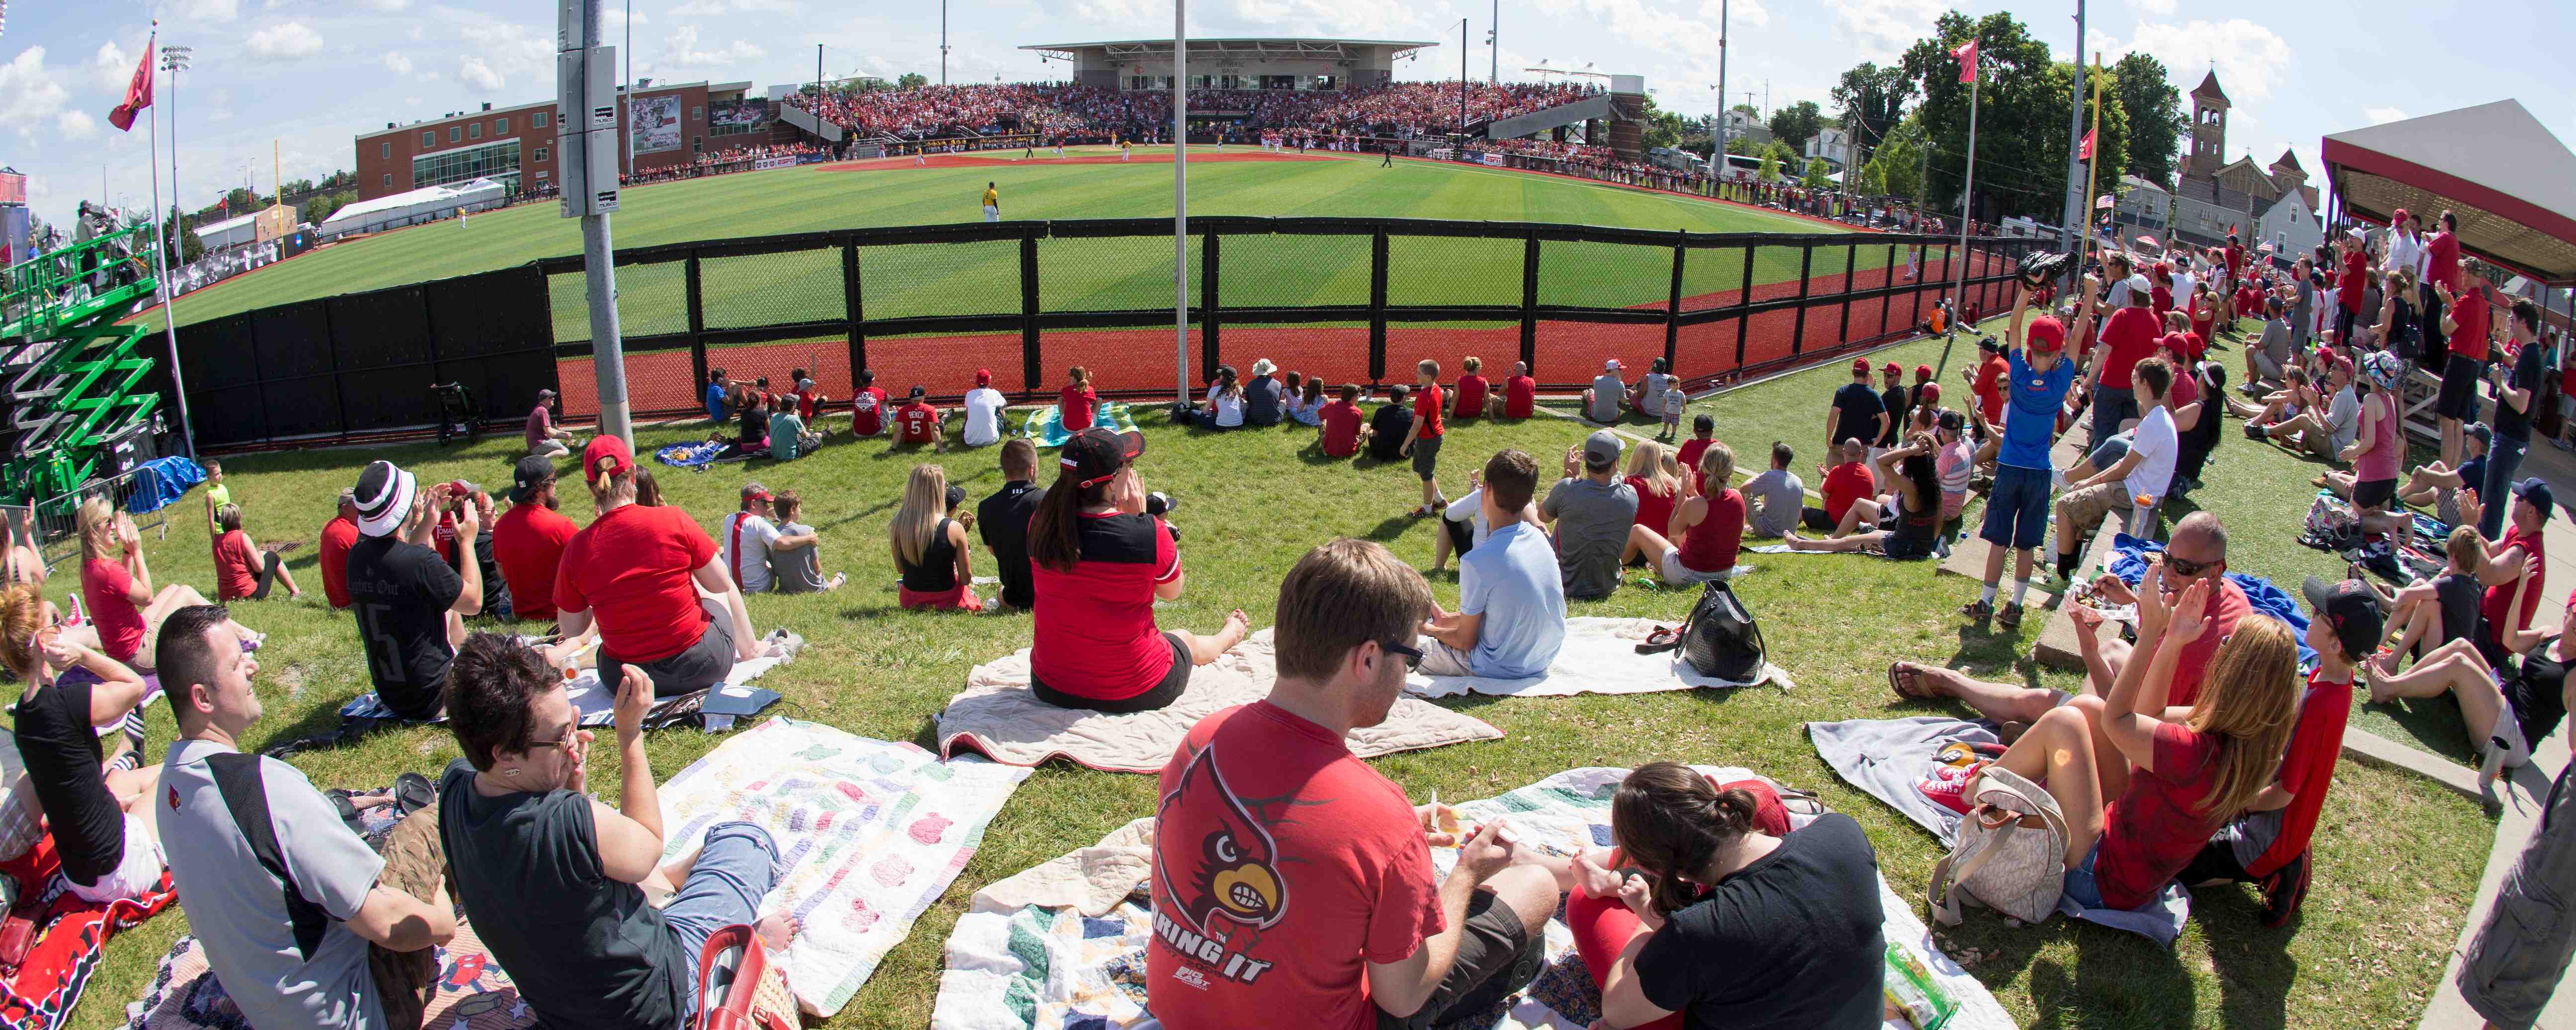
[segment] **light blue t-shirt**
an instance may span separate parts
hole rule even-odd
[[[1566,603],[1554,548],[1543,531],[1528,522],[1517,521],[1495,531],[1460,558],[1461,614],[1483,616],[1477,643],[1469,658],[1469,667],[1477,676],[1501,679],[1529,678],[1542,674],[1560,651],[1565,633]]]
[[[2063,356],[2045,373],[2036,372],[2025,362],[2023,349],[2008,351],[2009,380],[2008,411],[1997,462],[2003,466],[2044,470],[2052,468],[2050,453],[2058,413],[2073,380],[2073,363]]]

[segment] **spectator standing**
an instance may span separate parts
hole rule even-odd
[[[2463,451],[2464,425],[2475,422],[2479,407],[2476,391],[2493,349],[2490,340],[2490,304],[2483,279],[2472,280],[2468,293],[2456,295],[2446,283],[2428,282],[2423,287],[2434,295],[2438,319],[2428,312],[2428,321],[2437,321],[2448,348],[2435,408],[2441,435],[2442,463],[2456,467]]]
[[[290,599],[301,599],[302,593],[278,553],[262,551],[243,527],[242,513],[238,505],[230,504],[214,507],[209,497],[208,518],[219,599],[227,602],[237,600],[266,600],[274,584],[284,583]]]
[[[805,593],[835,590],[846,581],[846,573],[836,573],[826,579],[819,570],[819,542],[811,542],[793,546],[773,546],[770,557],[773,576],[773,588],[782,593]],[[782,540],[819,539],[818,531],[800,521],[802,501],[797,491],[787,488],[776,493],[774,500]]]
[[[1534,378],[1528,374],[1528,365],[1524,362],[1516,362],[1513,375],[1506,381],[1500,404],[1500,414],[1504,417],[1514,419],[1525,419],[1533,416],[1534,410],[1536,386]]]
[[[975,386],[964,397],[963,405],[965,418],[962,439],[966,447],[988,446],[999,442],[1004,428],[1004,413],[1008,404],[1002,393],[992,387],[992,373],[979,367],[974,376]]]
[[[2006,629],[2020,625],[2036,550],[2046,533],[2054,468],[2050,454],[2059,415],[2073,381],[2074,367],[2061,356],[2069,330],[2054,317],[2042,316],[2024,328],[2030,297],[2016,290],[2016,304],[2005,339],[2020,345],[2006,354],[2010,402],[2001,431],[1995,479],[1989,493],[1980,535],[1989,545],[1979,598],[1961,608],[1969,618],[1992,618]],[[2092,324],[2098,281],[2087,275],[2075,318],[2074,337],[2081,339]],[[1995,606],[2008,548],[2016,565],[2012,597],[1999,612]]]
[[[1608,430],[1594,431],[1580,447],[1567,449],[1562,477],[1551,489],[1541,507],[1542,516],[1554,525],[1562,583],[1567,599],[1608,597],[1619,584],[1622,555],[1627,547],[1639,503],[1636,490],[1616,478],[1622,443],[1618,435]]]
[[[508,498],[512,506],[500,515],[491,532],[493,554],[514,600],[513,617],[519,620],[551,622],[555,621],[554,589],[564,548],[578,529],[571,519],[558,513],[557,475],[551,458],[533,455],[518,461]]]
[[[1487,379],[1481,375],[1482,363],[1478,356],[1466,356],[1462,363],[1464,372],[1455,385],[1455,399],[1452,418],[1471,419],[1487,414],[1490,389]]]
[[[993,554],[1001,587],[997,601],[1000,606],[1025,610],[1034,606],[1034,588],[1027,550],[1030,523],[1045,494],[1036,484],[1037,453],[1034,444],[1022,438],[1004,442],[999,460],[1006,483],[977,506],[976,527],[987,549]]]
[[[1084,366],[1073,366],[1069,371],[1069,383],[1060,390],[1059,413],[1060,426],[1068,434],[1092,427],[1098,397],[1090,383],[1089,373]]]
[[[481,562],[467,560],[452,568],[429,545],[435,520],[431,512],[454,504],[453,483],[421,488],[412,474],[382,460],[366,466],[355,488],[361,538],[350,553],[349,584],[369,673],[379,700],[401,718],[418,721],[437,718],[445,707],[448,667],[465,634],[462,618],[482,611]],[[456,507],[460,538],[470,539],[479,534],[479,511],[470,503]]]
[[[1445,432],[1443,420],[1444,392],[1438,381],[1440,370],[1436,361],[1426,359],[1417,364],[1417,390],[1413,411],[1402,453],[1410,457],[1413,470],[1421,479],[1423,503],[1411,513],[1415,518],[1436,516],[1446,504],[1436,482],[1437,458]]]
[[[541,388],[537,394],[537,403],[526,419],[525,440],[529,454],[556,457],[567,457],[570,453],[569,443],[576,439],[573,433],[556,425],[553,409],[558,399],[557,392],[551,388]]]
[[[2125,421],[2139,417],[2140,407],[2135,394],[2132,374],[2137,364],[2153,356],[2161,342],[2160,315],[2150,312],[2152,293],[2140,283],[2132,281],[2129,306],[2113,312],[2101,332],[2102,353],[2094,364],[2086,386],[2092,409],[2090,446],[2098,447],[2119,433]]]
[[[357,510],[353,491],[345,489],[340,493],[337,514],[325,526],[320,534],[317,559],[327,600],[333,609],[346,609],[352,604],[347,585],[347,569],[349,552],[358,540]]]
[[[975,518],[970,515],[961,520],[954,516],[964,497],[965,489],[947,484],[942,466],[922,463],[912,469],[902,501],[888,527],[893,559],[900,578],[899,602],[902,607],[981,611],[983,605],[972,590],[971,549],[967,532]]]
[[[569,637],[597,628],[601,638],[596,665],[601,683],[624,682],[622,668],[634,665],[649,678],[654,696],[673,698],[723,682],[735,663],[769,655],[772,650],[754,637],[739,587],[705,532],[680,508],[636,505],[635,458],[620,437],[603,434],[587,444],[582,462],[599,516],[567,542],[554,591],[560,629]]]
[[[853,433],[856,438],[876,437],[885,431],[887,408],[887,395],[883,389],[875,386],[876,373],[871,369],[863,369],[858,372],[852,399]]]
[[[1867,459],[1875,477],[1879,468],[1877,457],[1903,444],[1908,432],[1913,394],[1903,383],[1903,367],[1894,361],[1888,361],[1881,370],[1882,386],[1880,401],[1887,417],[1879,436],[1871,441]],[[1874,486],[1883,492],[1893,489],[1893,482],[1879,481]]]
[[[225,479],[224,470],[220,460],[210,458],[204,462],[203,467],[206,473],[207,494],[213,505],[219,507],[226,504],[233,503]]]
[[[1866,357],[1855,359],[1852,366],[1852,381],[1836,390],[1828,410],[1826,444],[1829,453],[1837,451],[1846,439],[1859,439],[1867,447],[1882,438],[1895,424],[1882,398],[1869,384],[1870,366]]]
[[[2495,409],[2491,419],[2492,433],[2485,480],[2478,497],[2486,503],[2479,525],[2481,534],[2493,540],[2501,532],[2506,505],[2495,503],[2503,497],[2529,449],[2533,414],[2544,364],[2544,348],[2538,343],[2539,309],[2530,298],[2516,299],[2509,323],[2515,356],[2509,374],[2502,364],[2494,366],[2491,375],[2495,388]]]
[[[1283,418],[1281,385],[1273,375],[1277,368],[1268,358],[1260,358],[1253,364],[1250,377],[1243,386],[1244,422],[1249,425],[1263,427],[1277,425]]]

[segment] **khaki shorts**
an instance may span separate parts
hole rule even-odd
[[[2057,502],[2062,523],[2059,530],[2062,534],[2071,528],[2079,532],[2099,526],[2113,509],[2131,506],[2132,502],[2126,495],[2124,482],[2113,482],[2095,485],[2061,495]]]

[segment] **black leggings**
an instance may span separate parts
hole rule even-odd
[[[256,588],[244,599],[253,601],[266,599],[269,595],[277,574],[282,565],[282,558],[277,552],[266,552],[258,574]]]
[[[1161,635],[1173,652],[1173,662],[1162,680],[1143,692],[1129,697],[1113,699],[1100,699],[1066,693],[1050,686],[1032,675],[1031,691],[1039,700],[1056,707],[1088,710],[1117,714],[1159,710],[1177,700],[1187,687],[1193,665],[1189,650],[1176,635],[1166,632]]]

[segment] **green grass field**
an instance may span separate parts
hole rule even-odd
[[[2024,1025],[2095,1028],[2396,1026],[2414,1024],[2475,890],[2493,826],[2473,804],[2423,780],[2347,762],[2338,767],[2317,840],[2315,889],[2291,930],[2260,929],[2255,895],[2242,887],[2200,891],[2186,934],[2170,951],[2128,934],[2061,920],[2018,930],[1980,913],[1947,940]],[[1809,748],[1803,722],[1966,711],[1955,704],[1897,701],[1883,684],[1885,663],[1912,658],[2065,689],[2074,679],[2023,660],[2043,623],[2005,632],[1966,624],[1954,612],[1975,587],[1920,564],[1851,557],[1751,557],[1760,570],[1736,583],[1798,689],[1442,701],[1505,729],[1508,740],[1390,756],[1372,763],[1418,797],[1487,797],[1569,767],[1666,759],[1743,765],[1811,790],[1864,825],[1895,891],[1919,902],[1939,846],[1900,815],[1838,781]],[[805,656],[763,680],[789,697],[787,712],[871,737],[931,744],[932,718],[975,665],[1027,645],[1030,617],[914,614],[897,609],[883,535],[910,466],[936,459],[978,499],[1000,485],[990,449],[932,457],[844,439],[801,462],[661,475],[667,497],[713,527],[747,477],[809,497],[807,520],[824,532],[826,565],[855,579],[836,594],[752,598],[756,624],[789,626],[811,641]],[[1146,419],[1152,449],[1140,467],[1149,487],[1181,495],[1188,594],[1158,611],[1161,623],[1211,631],[1234,606],[1269,625],[1279,576],[1312,544],[1340,534],[1379,540],[1417,566],[1428,566],[1435,527],[1402,516],[1418,492],[1404,468],[1322,460],[1297,428],[1206,435]],[[256,748],[334,728],[337,707],[367,687],[352,622],[321,604],[312,540],[362,461],[388,457],[430,479],[507,480],[510,439],[456,450],[425,445],[251,455],[229,460],[229,486],[262,541],[305,540],[288,564],[313,595],[239,606],[238,618],[270,634],[258,682],[268,715],[244,743]],[[990,828],[981,851],[831,1027],[920,1027],[928,1021],[946,935],[975,889],[1071,849],[1153,809],[1151,777],[1092,772],[1059,763],[1037,770]],[[2294,544],[2311,465],[2229,429],[2199,497],[2233,528],[2232,567],[2288,582],[2337,570],[2335,558]],[[1824,367],[1698,402],[1747,461],[1786,438],[1808,465],[1825,398],[1844,373]],[[445,731],[419,727],[293,758],[319,787],[375,788],[405,769],[433,773],[459,752]],[[84,1029],[117,1025],[187,921],[176,908],[117,939],[73,1022]],[[1453,427],[1442,478],[1454,497],[1477,458],[1509,445],[1552,456],[1584,435],[1578,423],[1542,417],[1519,423],[1470,422]],[[178,501],[167,538],[147,545],[161,581],[213,582],[199,497]],[[1603,601],[1574,603],[1573,614],[1682,618],[1692,594],[1630,587]],[[652,735],[647,752],[665,780],[722,739],[676,730]],[[2416,727],[2412,711],[2364,706],[2356,723],[2441,749],[2440,728]],[[1886,359],[1937,364],[1948,379],[1973,350],[1924,340],[1880,351]],[[162,755],[173,733],[166,707],[150,709],[151,754]],[[703,435],[690,423],[639,432],[646,447]],[[1454,578],[1433,579],[1445,605],[1457,601]],[[65,567],[50,593],[67,597],[75,585]],[[601,767],[590,780],[613,791],[617,771]],[[587,522],[575,483],[565,510]]]
[[[1174,206],[1170,163],[1074,163],[1003,156],[952,167],[916,167],[903,160],[852,172],[817,166],[644,186],[626,191],[613,225],[619,248],[857,227],[978,222],[983,184],[997,182],[1007,220],[1169,217]],[[1200,161],[1189,171],[1191,215],[1391,217],[1540,222],[1705,232],[1834,233],[1828,224],[1734,205],[1551,176],[1413,161],[1382,169],[1374,159]],[[496,269],[580,251],[579,227],[545,202],[390,232],[326,248],[191,294],[176,303],[181,325],[271,305]],[[1019,311],[1017,244],[1002,242],[874,247],[863,250],[862,301],[870,318]],[[1226,306],[1367,304],[1370,257],[1366,237],[1233,236],[1221,255]],[[1048,311],[1147,309],[1171,305],[1173,254],[1168,238],[1050,239],[1040,242],[1041,309]],[[822,252],[708,260],[704,268],[707,325],[715,328],[843,318],[838,255]],[[1521,247],[1518,241],[1402,238],[1390,242],[1390,304],[1519,303]],[[1667,248],[1584,243],[1543,246],[1540,303],[1619,307],[1665,300],[1670,260]],[[620,268],[620,324],[629,336],[686,330],[679,263]],[[1685,297],[1738,289],[1743,281],[1742,250],[1696,250],[1685,267]],[[551,284],[558,342],[590,337],[578,273]],[[1819,277],[1885,266],[1888,248],[1818,249],[1807,273]],[[1756,285],[1795,280],[1801,269],[1797,248],[1763,247],[1754,253]]]

